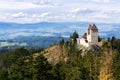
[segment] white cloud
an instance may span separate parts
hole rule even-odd
[[[48,5],[55,6],[59,6],[60,4],[56,2],[55,1],[55,0],[54,1],[54,3],[52,2],[53,0],[33,0],[32,3],[39,5]]]
[[[109,0],[92,0],[96,2],[101,2],[108,3],[111,1]]]
[[[46,13],[42,13],[40,16],[40,17],[44,17],[50,14],[48,13],[50,12],[44,12]]]
[[[117,1],[107,0],[1,0],[0,3],[0,21],[5,22],[18,22],[22,23],[31,22],[29,23],[34,22],[51,21],[56,21],[54,22],[60,21],[58,22],[71,21],[86,21],[103,22],[113,22],[115,23],[120,21],[120,17],[119,19],[120,13],[120,3],[118,3],[118,0]]]
[[[4,0],[0,1],[0,9],[8,9],[15,10],[20,9],[18,10],[31,9],[40,8],[53,7],[53,4],[48,2],[44,2],[44,0],[39,0],[41,1],[33,2],[36,0],[30,1],[32,2],[28,1],[16,1],[18,0],[14,1],[2,1]],[[39,2],[39,3],[38,4],[38,2]]]
[[[13,14],[12,17],[17,18],[26,17],[24,16],[28,15],[22,12],[20,12]]]
[[[10,2],[4,1],[0,1],[0,9],[9,9],[14,10],[21,9],[19,10],[25,9],[29,9],[36,8],[38,6],[31,3],[19,2]]]
[[[80,8],[76,8],[74,9],[73,9],[69,12],[76,13],[80,11]]]

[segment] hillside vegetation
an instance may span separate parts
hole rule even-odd
[[[30,49],[28,50],[24,48],[20,48],[5,54],[0,54],[0,80],[120,80],[120,40],[115,38],[116,37],[108,38],[108,40],[101,39],[102,43],[103,44],[101,48],[97,48],[93,46],[90,46],[93,48],[85,49],[84,47],[76,45],[76,39],[78,36],[77,32],[74,32],[73,35],[70,36],[70,40],[65,42],[63,38],[57,45],[53,45],[46,49],[40,49],[42,48],[36,49]]]

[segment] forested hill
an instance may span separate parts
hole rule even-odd
[[[100,39],[102,43],[102,47],[96,50],[90,49],[85,49],[84,47],[76,45],[76,39],[78,36],[78,35],[75,31],[72,36],[71,34],[70,41],[64,41],[64,39],[61,40],[58,45],[53,45],[50,47],[46,49],[38,48],[33,48],[28,50],[24,48],[21,48],[17,49],[5,54],[0,54],[0,80],[119,80],[120,78],[120,53],[120,40],[114,37],[106,39],[108,40]],[[84,52],[84,55],[80,55],[83,54]]]

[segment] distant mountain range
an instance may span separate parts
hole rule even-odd
[[[0,22],[0,52],[4,52],[8,50],[14,49],[23,46],[28,48],[31,47],[41,47],[45,48],[50,46],[50,45],[55,43],[56,45],[63,37],[66,41],[69,40],[69,36],[75,31],[77,31],[78,32],[80,36],[85,32],[86,32],[87,28],[89,24],[94,24],[91,22],[46,22],[26,24],[14,23],[10,23]],[[120,24],[116,23],[117,24],[110,23],[112,24],[104,23],[95,23],[96,25],[99,29],[99,36],[103,38],[106,38],[114,36],[118,38],[120,38]]]
[[[93,23],[91,22],[48,22],[32,23],[21,24],[19,23],[10,23],[0,22],[0,40],[4,40],[11,39],[21,36],[48,36],[66,37],[69,37],[75,30],[80,34],[78,35],[82,35],[86,30],[89,24]],[[99,29],[99,34],[100,36],[105,38],[108,37],[114,36],[120,38],[120,34],[119,36],[120,33],[119,30],[120,32],[120,24],[116,23],[117,24],[109,23],[111,24],[105,23],[95,23]]]

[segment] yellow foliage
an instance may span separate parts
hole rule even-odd
[[[101,67],[99,79],[102,80],[113,80],[113,75],[112,62],[112,57],[111,53],[108,53],[106,52],[101,61],[102,65]]]

